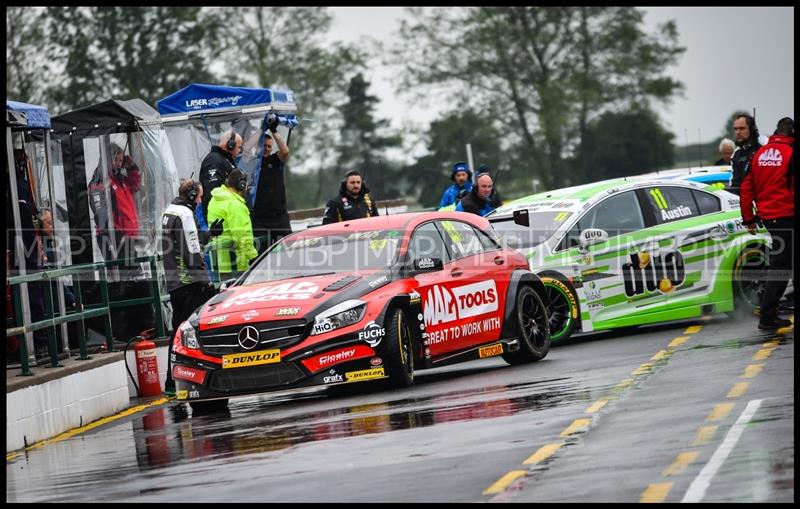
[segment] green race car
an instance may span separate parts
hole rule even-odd
[[[739,310],[749,313],[757,306],[767,259],[765,252],[770,238],[763,228],[752,236],[742,223],[738,196],[711,185],[677,179],[657,179],[649,176],[616,179],[541,193],[519,199],[498,209],[487,217],[504,243],[518,249],[527,256],[531,269],[544,281],[550,300],[550,328],[552,341],[564,340],[574,333],[604,330],[697,317],[711,313]]]

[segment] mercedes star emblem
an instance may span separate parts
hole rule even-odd
[[[242,328],[238,334],[238,341],[240,345],[243,349],[249,350],[255,348],[259,343],[259,332],[255,327],[251,326],[247,326]]]

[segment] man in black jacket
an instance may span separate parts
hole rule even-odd
[[[208,232],[198,231],[194,213],[195,207],[202,203],[203,193],[203,186],[189,178],[181,182],[177,196],[165,210],[162,220],[161,250],[167,289],[173,310],[172,325],[174,332],[187,319],[195,309],[214,295],[214,289],[210,284],[201,246],[207,243],[211,237],[221,234],[223,230],[223,220],[216,220],[209,228]],[[168,347],[168,363],[165,392],[169,393],[174,392],[174,381],[171,375],[171,358],[174,335]]]
[[[211,191],[215,188],[223,184],[232,170],[236,168],[235,159],[242,151],[243,140],[240,134],[234,134],[234,131],[227,131],[221,135],[219,145],[212,147],[209,153],[202,161],[200,171],[199,178],[205,192],[202,202],[203,212],[203,216],[207,219],[208,204],[211,198]]]
[[[738,195],[740,192],[741,183],[750,166],[753,154],[763,145],[759,140],[759,133],[755,123],[755,118],[746,113],[740,113],[734,118],[733,129],[734,129],[736,149],[733,154],[731,160],[732,172],[731,183],[729,191]]]
[[[257,187],[254,205],[251,215],[254,237],[267,237],[259,239],[257,247],[259,254],[279,239],[292,233],[287,207],[286,191],[284,177],[284,163],[289,155],[289,148],[277,131],[276,126],[272,126],[269,132],[265,134],[264,151],[257,183]],[[278,151],[272,154],[273,141],[277,144]]]
[[[377,208],[359,172],[355,170],[351,170],[346,173],[345,177],[341,182],[339,193],[337,197],[328,201],[324,213],[323,224],[326,224],[368,217],[379,216]]]

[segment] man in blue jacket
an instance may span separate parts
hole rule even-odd
[[[492,205],[491,196],[493,188],[493,181],[491,177],[488,173],[483,173],[478,176],[476,184],[468,194],[457,203],[455,210],[458,211],[468,212],[484,216],[496,209]]]
[[[440,201],[439,208],[448,207],[455,204],[464,196],[471,191],[473,186],[471,179],[472,175],[466,162],[459,162],[454,164],[451,177],[454,183],[445,190]]]

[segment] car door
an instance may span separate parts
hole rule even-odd
[[[641,234],[648,224],[643,213],[639,198],[634,189],[611,195],[594,205],[582,214],[565,237],[562,247],[570,246],[568,253],[573,263],[579,267],[578,283],[583,285],[587,308],[594,329],[603,329],[637,324],[638,316],[658,310],[664,302],[664,296],[651,284],[653,268],[648,250],[651,249],[650,240]],[[607,232],[609,239],[584,249],[579,247],[578,239],[581,232],[589,228],[601,229]]]
[[[498,250],[486,250],[480,233],[467,223],[453,220],[437,221],[452,261],[445,265],[445,272],[450,278],[448,285],[456,304],[456,318],[449,322],[448,333],[456,339],[447,345],[456,351],[493,341],[500,337],[508,278],[503,275],[505,261]]]
[[[708,301],[722,254],[721,248],[730,236],[724,229],[719,237],[713,214],[720,212],[721,208],[718,198],[712,194],[686,187],[670,186],[652,186],[640,190],[647,207],[646,213],[652,214],[655,225],[651,230],[659,242],[659,248],[653,257],[664,269],[659,276],[659,289],[665,296],[666,303],[668,308],[700,305]]]

